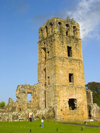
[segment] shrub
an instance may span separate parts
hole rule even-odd
[[[0,103],[0,108],[4,108],[5,104],[5,102],[3,101],[1,102]]]

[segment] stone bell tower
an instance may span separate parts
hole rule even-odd
[[[85,87],[84,72],[83,62],[82,55],[82,49],[80,35],[80,31],[79,24],[75,22],[67,21],[63,19],[55,17],[45,23],[44,25],[40,27],[39,32],[38,53],[38,81],[40,85],[40,97],[41,101],[40,102],[40,106],[42,109],[45,108],[54,107],[55,114],[55,118],[59,120],[83,120],[87,119],[88,115],[87,108],[86,91]]]

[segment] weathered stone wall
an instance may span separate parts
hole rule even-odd
[[[18,121],[19,119],[19,115],[21,115],[17,112],[11,112],[7,113],[0,113],[0,120],[1,122],[14,121]]]
[[[76,87],[70,86],[57,86],[57,91],[58,95],[57,100],[57,111],[58,115],[62,117],[64,121],[65,120],[83,120],[87,119],[87,103],[84,98],[86,97],[86,95],[85,88]],[[72,109],[69,103],[70,98],[71,99],[75,99],[76,100],[75,107],[74,109],[72,106]]]
[[[39,85],[37,84],[33,85],[20,85],[17,87],[16,94],[17,99],[16,102],[16,111],[19,112],[23,111],[28,108],[33,110],[33,111],[38,109],[39,107],[39,92],[40,94]],[[28,101],[27,99],[27,95],[30,94],[31,94],[31,101]]]
[[[56,83],[62,85],[70,85],[71,83],[69,83],[69,73],[72,73],[73,75],[73,83],[72,83],[75,87],[76,86],[84,87],[85,82],[84,81],[84,74],[83,76],[84,72],[83,69],[83,65],[82,61],[78,60],[73,60],[72,58],[70,59],[69,57],[69,59],[61,57],[56,57],[56,62],[60,62],[58,63],[56,63]]]

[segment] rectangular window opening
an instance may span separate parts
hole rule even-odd
[[[70,73],[69,76],[69,82],[72,83],[74,82],[73,76],[74,75]]]
[[[27,96],[27,101],[30,102],[31,102],[31,93],[28,93]]]
[[[45,99],[45,109],[46,107],[46,90],[44,91]]]
[[[69,107],[69,110],[75,110],[77,107],[77,99],[71,98],[73,99],[69,99],[68,103]]]
[[[44,83],[45,88],[46,86],[46,68],[44,68],[44,74],[43,72],[45,82]]]
[[[50,77],[48,77],[48,85],[50,85]]]
[[[72,57],[72,47],[67,46],[67,49],[68,57]]]

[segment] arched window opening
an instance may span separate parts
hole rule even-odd
[[[60,21],[58,24],[58,31],[62,31],[61,30],[62,25]]]
[[[73,26],[73,34],[75,37],[76,33],[76,26]]]
[[[50,34],[52,34],[53,28],[53,24],[51,22],[50,24]]]
[[[69,24],[66,24],[65,27],[68,28],[69,28]]]
[[[74,98],[70,99],[69,99],[68,103],[69,107],[69,110],[75,110],[77,107],[77,99],[72,99]]]

